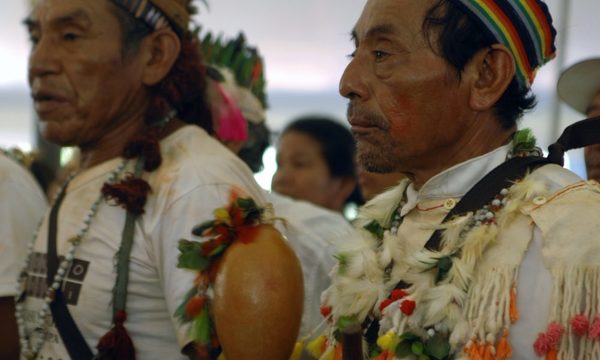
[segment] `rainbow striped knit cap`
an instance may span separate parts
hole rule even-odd
[[[515,60],[518,80],[527,87],[531,86],[535,77],[537,69],[555,57],[556,49],[554,44],[556,32],[552,24],[552,18],[546,4],[540,0],[449,0],[464,10],[470,17],[485,27],[494,37],[500,43],[510,49]]]

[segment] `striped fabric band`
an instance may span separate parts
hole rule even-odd
[[[168,21],[164,14],[151,3],[147,0],[111,0],[116,4],[122,7],[132,14],[135,18],[140,19],[145,22],[148,26],[154,30],[165,28],[170,26]]]
[[[553,58],[556,51],[554,44],[556,32],[552,25],[552,19],[546,4],[540,0],[450,0],[454,4],[458,5],[489,31],[498,42],[508,47],[514,56],[519,81],[526,86],[530,87],[535,77],[537,69]]]

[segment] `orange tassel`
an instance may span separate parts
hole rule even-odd
[[[375,359],[376,360],[387,360],[389,354],[388,351],[384,351],[378,355]]]
[[[556,349],[551,349],[553,350],[548,351],[546,355],[545,360],[557,360],[558,352]]]
[[[488,346],[483,345],[483,351],[482,360],[494,360],[494,347],[492,344],[486,345]]]
[[[508,330],[505,329],[503,334],[501,338],[496,346],[496,360],[506,360],[511,358],[512,356],[512,348],[508,340]]]
[[[517,292],[516,285],[513,285],[511,289],[510,298],[509,314],[510,316],[511,322],[514,323],[518,320],[520,316],[519,311],[517,307]]]
[[[334,355],[334,360],[341,360],[343,359],[342,354],[342,346],[339,344],[335,346]]]
[[[471,345],[463,351],[467,354],[470,360],[482,360],[482,350],[483,350],[478,342],[474,341],[472,341]]]

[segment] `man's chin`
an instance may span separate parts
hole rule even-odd
[[[60,129],[57,129],[52,126],[46,126],[44,127],[40,125],[40,133],[43,138],[50,143],[55,144],[61,146],[74,146],[76,142],[75,142],[73,138]]]

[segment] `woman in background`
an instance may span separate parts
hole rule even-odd
[[[362,205],[363,201],[358,183],[355,161],[355,144],[351,132],[339,122],[323,116],[307,116],[298,119],[289,124],[284,130],[281,135],[277,152],[277,169],[272,180],[272,191],[300,200],[304,200],[334,211],[343,212],[348,204]]]

